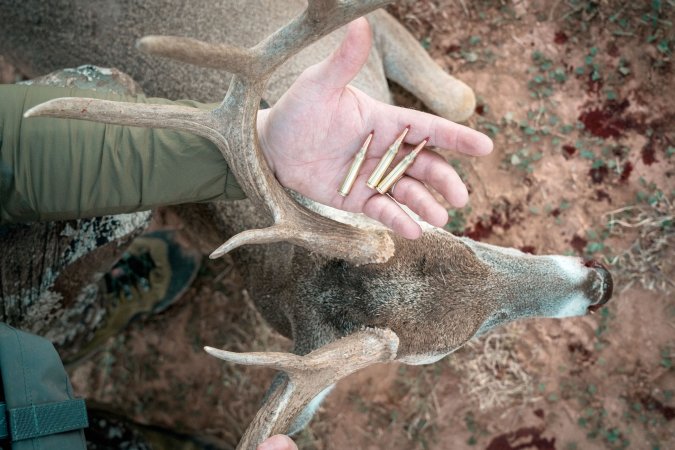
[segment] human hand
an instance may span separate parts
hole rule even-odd
[[[287,436],[283,435],[274,435],[266,440],[258,446],[257,450],[298,450],[297,446],[293,440]]]
[[[421,236],[421,227],[390,198],[366,186],[366,180],[389,146],[407,125],[412,126],[404,142],[415,145],[429,135],[429,145],[456,150],[469,155],[486,155],[492,151],[492,141],[482,133],[433,115],[390,105],[377,101],[347,83],[354,78],[368,58],[372,38],[368,22],[362,18],[349,23],[347,34],[339,48],[327,59],[305,70],[273,108],[259,112],[258,133],[265,158],[281,184],[315,201],[343,210],[363,213],[381,222],[406,238],[414,239]],[[438,153],[425,149],[419,155],[404,177],[397,183],[392,198],[405,205],[430,224],[441,227],[448,221],[447,211],[432,195],[425,183],[437,191],[454,207],[464,206],[469,198],[466,187],[453,168]],[[365,160],[353,188],[347,197],[340,196],[337,190],[348,171],[354,156],[371,130],[375,133]],[[408,152],[401,151],[391,167]]]

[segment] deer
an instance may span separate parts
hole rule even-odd
[[[286,60],[316,40],[347,23],[389,3],[385,0],[309,0],[305,9],[285,25],[251,47],[208,43],[187,37],[147,36],[138,41],[140,51],[226,71],[233,75],[222,103],[209,112],[178,106],[124,103],[84,98],[57,98],[28,110],[26,117],[54,117],[96,121],[110,124],[164,128],[194,133],[212,141],[220,150],[248,198],[247,202],[213,205],[210,210],[210,235],[220,232],[227,240],[210,254],[213,259],[232,252],[258,310],[274,329],[293,340],[292,353],[236,353],[207,346],[204,351],[227,362],[273,368],[281,372],[274,380],[261,407],[238,444],[239,449],[254,449],[272,434],[293,433],[306,425],[333,385],[350,374],[376,363],[430,364],[450,354],[472,339],[508,322],[528,318],[560,318],[583,315],[609,302],[613,288],[612,276],[600,263],[570,256],[526,254],[518,250],[481,243],[423,223],[422,237],[410,241],[363,217],[325,207],[286,191],[277,181],[261,153],[255,122],[268,80]]]
[[[303,10],[306,0],[219,0],[203,3],[168,0],[148,0],[139,5],[135,0],[98,1],[62,0],[43,2],[38,0],[16,1],[3,1],[3,13],[0,17],[0,53],[30,79],[63,68],[88,64],[117,68],[139,82],[146,95],[175,99],[187,98],[204,102],[219,102],[229,81],[230,73],[181,64],[171,60],[154,58],[134,50],[134,41],[146,34],[176,34],[240,46],[252,46]],[[476,101],[473,91],[467,84],[450,75],[431,59],[415,38],[393,17],[383,9],[377,9],[366,15],[374,34],[374,47],[365,66],[352,84],[377,100],[390,104],[392,99],[387,80],[391,80],[406,89],[437,114],[452,121],[464,121],[474,112]],[[313,43],[289,59],[271,75],[263,98],[273,105],[306,67],[327,57],[342,39],[345,30],[336,30]]]

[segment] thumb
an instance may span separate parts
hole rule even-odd
[[[357,74],[368,59],[372,41],[372,35],[368,21],[363,17],[348,23],[347,32],[339,47],[327,58],[306,70],[303,76],[314,85],[322,89],[340,89],[347,85]]]
[[[287,436],[283,435],[274,435],[266,440],[258,446],[257,450],[298,450],[297,446],[293,440]]]

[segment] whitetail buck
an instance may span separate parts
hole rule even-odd
[[[150,36],[138,42],[143,51],[197,64],[220,68],[234,74],[223,102],[210,113],[185,107],[119,103],[92,99],[70,98],[54,100],[31,109],[26,116],[54,116],[133,126],[159,127],[192,132],[212,140],[220,149],[248,197],[248,203],[216,205],[212,216],[229,239],[211,255],[215,257],[233,250],[258,309],[276,330],[294,340],[293,354],[279,353],[236,354],[207,347],[207,352],[228,361],[276,368],[286,373],[275,380],[265,402],[241,440],[238,448],[253,449],[271,434],[286,433],[304,425],[329,388],[346,375],[376,362],[395,361],[419,365],[439,360],[475,336],[513,320],[531,317],[566,317],[580,315],[607,302],[612,294],[612,278],[600,264],[566,256],[535,256],[458,237],[437,228],[426,227],[422,238],[410,242],[363,218],[313,205],[311,210],[293,199],[279,184],[267,166],[259,148],[255,127],[258,108],[268,80],[279,66],[293,54],[342,25],[389,2],[385,1],[310,0],[307,8],[292,21],[251,48],[209,44],[186,38]]]
[[[286,23],[305,8],[307,0],[211,0],[204,2],[177,0],[3,0],[0,4],[0,53],[31,78],[64,68],[89,64],[120,69],[138,81],[146,94],[172,99],[188,98],[205,102],[220,101],[228,86],[229,77],[227,73],[186,65],[167,59],[160,59],[134,51],[134,44],[137,39],[148,34],[166,34],[188,36],[210,42],[221,42],[240,47],[251,47]],[[392,103],[386,79],[394,81],[408,90],[439,115],[453,121],[463,121],[474,112],[475,96],[467,85],[449,75],[434,62],[414,38],[393,17],[383,10],[375,10],[367,16],[373,31],[373,49],[365,66],[352,84],[377,100]],[[345,30],[339,30],[313,43],[285,61],[270,77],[263,97],[269,102],[275,103],[304,69],[328,56],[342,39]],[[201,65],[210,66],[217,63],[202,61]]]

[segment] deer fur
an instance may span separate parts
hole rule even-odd
[[[223,73],[141,53],[135,49],[136,41],[146,35],[163,35],[184,36],[215,43],[226,43],[242,47],[251,47],[296,16],[307,4],[301,0],[219,0],[203,2],[160,0],[54,0],[47,2],[36,0],[6,0],[0,15],[0,53],[31,78],[66,67],[75,67],[86,64],[118,68],[139,82],[146,94],[173,99],[187,98],[207,102],[219,102],[226,92],[230,77]],[[395,81],[419,98],[434,112],[450,120],[463,121],[472,114],[475,106],[475,95],[467,85],[448,74],[435,63],[412,36],[396,20],[382,9],[367,15],[373,31],[373,49],[365,66],[352,84],[378,100],[392,103],[386,79]],[[344,30],[338,30],[293,56],[273,74],[263,97],[271,104],[275,103],[304,69],[328,56],[344,38]]]
[[[415,241],[394,237],[396,252],[385,264],[355,265],[343,260],[326,257],[286,243],[242,247],[232,252],[257,309],[274,329],[294,341],[293,353],[303,355],[326,344],[365,328],[389,329],[395,332],[399,340],[396,361],[412,365],[433,363],[448,355],[473,338],[515,320],[538,317],[559,318],[583,315],[591,308],[606,303],[612,294],[612,277],[604,268],[588,266],[581,258],[555,255],[529,255],[515,249],[495,246],[460,237],[423,223],[424,235]],[[232,235],[246,228],[263,226],[270,220],[246,200],[237,202],[223,202],[202,208],[211,208],[220,233],[199,229],[200,238]],[[363,228],[377,228],[382,226],[363,216],[342,212],[304,200],[306,204],[332,218]],[[305,427],[331,388],[323,390],[298,416],[286,433],[294,433]],[[196,215],[194,211],[184,209],[179,212],[188,223]],[[281,374],[272,385],[271,392],[281,381]]]
[[[386,263],[359,265],[320,255],[286,243],[242,247],[233,253],[257,308],[274,328],[294,341],[294,353],[303,354],[364,327],[392,329],[400,339],[396,360],[410,364],[432,363],[452,352],[472,338],[493,328],[522,318],[539,317],[560,318],[585,314],[590,306],[605,302],[611,294],[611,278],[605,270],[586,266],[581,258],[552,255],[542,256],[526,254],[516,249],[499,247],[455,236],[443,230],[424,224],[425,234],[415,242],[394,236],[396,252]],[[267,219],[247,201],[220,203],[214,206],[219,227],[228,236],[246,228],[263,226]],[[316,209],[335,219],[344,220],[356,227],[380,227],[365,216],[337,212],[331,208],[316,205]]]
[[[294,384],[311,383],[316,372],[310,369],[326,363],[320,356],[344,345],[345,355],[364,347],[366,339],[376,339],[383,350],[372,355],[371,362],[393,359],[408,364],[427,364],[448,355],[472,338],[513,320],[534,317],[567,317],[581,314],[608,301],[612,292],[612,278],[598,263],[585,263],[579,258],[560,256],[533,256],[515,250],[480,243],[425,225],[425,234],[415,242],[406,240],[357,215],[342,213],[301,200],[313,213],[297,205],[280,188],[261,161],[254,134],[255,106],[262,93],[262,83],[250,71],[258,65],[271,73],[285,57],[301,45],[290,40],[287,32],[298,31],[307,42],[319,31],[304,28],[325,24],[327,30],[353,18],[359,6],[348,1],[318,0],[311,2],[307,14],[295,20],[277,36],[283,44],[279,56],[270,40],[261,48],[259,58],[243,49],[233,70],[237,71],[224,102],[210,114],[188,111],[182,108],[127,105],[123,114],[108,102],[87,100],[69,99],[55,100],[30,110],[27,115],[65,116],[123,124],[142,124],[188,130],[205,136],[217,143],[249,197],[249,201],[213,204],[209,207],[206,236],[227,237],[244,278],[259,311],[278,332],[293,339],[295,355],[307,355],[307,359],[280,357],[275,367],[289,369],[273,384],[267,404],[256,417],[254,435],[246,435],[241,446],[250,449],[272,432],[286,432],[304,425],[334,380],[329,377],[303,393],[303,402],[293,402]],[[189,52],[175,50],[182,45],[202,45],[181,40],[154,38],[141,42],[146,49],[185,60],[193,57]],[[275,355],[240,357],[222,351],[220,357],[237,362],[266,365]],[[226,56],[236,49],[204,46],[205,53],[222,51]],[[233,154],[231,148],[252,149],[252,154]],[[345,14],[337,19],[320,10],[325,4],[327,11]],[[295,372],[306,370],[304,381],[294,381]],[[281,418],[282,428],[275,428],[272,416]],[[333,363],[337,368],[351,363],[337,359]],[[298,222],[308,226],[323,225],[307,232]],[[243,135],[231,135],[234,129],[243,130]],[[261,245],[238,247],[246,243],[265,243]],[[236,125],[222,125],[230,119]],[[270,211],[275,225],[270,226]]]

